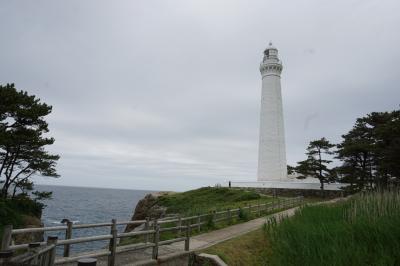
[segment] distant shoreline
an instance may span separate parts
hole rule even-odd
[[[122,188],[115,188],[99,187],[81,186],[63,185],[59,185],[39,184],[34,185],[37,187],[62,187],[77,188],[96,189],[101,189],[110,190],[108,189],[115,190],[120,190],[139,191],[147,191],[150,193],[158,192],[162,192],[163,191],[155,190],[140,189]]]

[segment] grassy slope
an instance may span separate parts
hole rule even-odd
[[[372,193],[368,195],[356,197],[352,200],[332,206],[317,206],[307,207],[291,219],[287,219],[277,226],[269,229],[267,233],[271,242],[272,253],[271,260],[271,265],[400,265],[400,196],[386,192],[383,197],[381,193]]]
[[[167,213],[178,213],[190,215],[192,214],[205,213],[214,210],[224,210],[228,208],[236,208],[241,206],[245,206],[249,203],[253,205],[259,202],[267,202],[272,200],[272,198],[268,196],[264,196],[252,191],[224,188],[206,187],[185,192],[165,195],[160,197],[158,201],[160,205],[167,207]]]
[[[229,208],[235,208],[247,206],[249,204],[255,205],[259,202],[262,203],[272,201],[272,197],[261,195],[255,192],[241,189],[235,189],[208,187],[202,188],[181,193],[167,194],[159,197],[158,204],[167,207],[167,213],[179,213],[185,216],[203,214],[215,210],[225,210]],[[222,228],[234,224],[248,221],[250,219],[256,218],[255,214],[250,215],[247,211],[243,211],[241,218],[234,218],[230,221],[224,221],[216,223],[210,223],[206,220],[206,224],[202,226],[199,233],[195,227],[190,234],[194,235]],[[176,232],[169,231],[160,233],[160,240],[166,240],[177,237]],[[124,238],[121,242],[122,245],[135,243],[143,241],[141,237]],[[170,227],[175,226],[175,222],[170,224],[164,224],[163,227]]]
[[[245,235],[216,245],[203,251],[213,254],[217,254],[230,265],[266,265],[267,260],[269,265],[400,265],[400,226],[400,193],[388,195],[373,194],[365,196],[360,196],[351,201],[330,206],[312,206],[303,208],[301,212],[277,225],[266,226],[263,230],[259,230]]]
[[[236,238],[229,240],[223,242],[208,248],[201,252],[212,254],[216,254],[229,265],[240,265],[253,266],[267,265],[266,256],[267,249],[268,243],[266,237],[262,229],[257,230]]]

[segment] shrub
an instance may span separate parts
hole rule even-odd
[[[215,224],[213,216],[213,214],[212,214],[208,216],[207,215],[207,220],[206,227],[209,229],[215,229]]]
[[[238,216],[239,220],[246,221],[248,221],[250,217],[249,218],[249,213],[241,208],[239,208],[239,211]]]
[[[2,230],[3,226],[7,225],[12,224],[14,228],[17,228],[23,226],[24,216],[33,216],[39,218],[41,217],[42,210],[44,205],[35,201],[26,196],[19,196],[14,199],[0,199],[0,235],[2,235]]]

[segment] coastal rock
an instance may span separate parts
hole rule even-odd
[[[159,193],[154,193],[148,194],[142,199],[137,203],[134,213],[131,219],[132,220],[144,220],[148,217],[151,219],[159,219],[165,217],[166,209],[166,208],[158,205],[157,202],[157,198],[162,195],[165,195],[165,192],[157,192]],[[125,232],[129,232],[133,230],[140,225],[128,224],[126,227]]]

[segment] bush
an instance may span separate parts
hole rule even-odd
[[[2,230],[3,226],[7,225],[12,224],[14,228],[18,228],[23,226],[23,216],[33,216],[39,218],[41,217],[43,206],[44,205],[33,200],[26,196],[19,196],[14,199],[0,199],[0,235],[2,235]]]
[[[248,221],[250,217],[249,218],[249,213],[241,208],[239,208],[239,211],[238,216],[239,220],[246,221]]]
[[[206,227],[209,229],[215,229],[215,224],[213,214],[212,214],[208,216],[207,215],[207,220]]]

